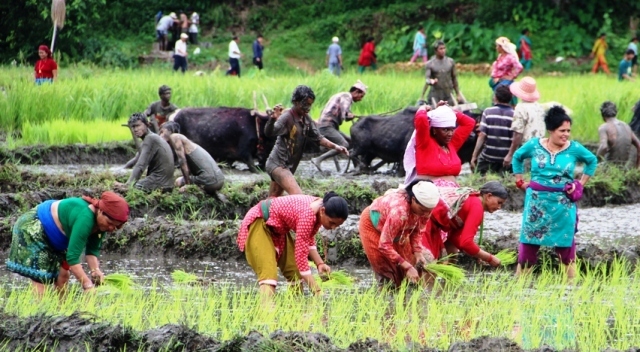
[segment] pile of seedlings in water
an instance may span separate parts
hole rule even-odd
[[[254,331],[266,336],[277,330],[320,333],[328,336],[338,347],[345,348],[355,341],[371,338],[400,350],[409,349],[408,340],[414,346],[428,346],[443,349],[454,343],[484,336],[513,339],[527,349],[548,345],[557,349],[602,350],[608,348],[623,350],[640,344],[640,273],[623,260],[617,260],[612,264],[593,267],[579,264],[579,275],[572,283],[548,264],[543,264],[538,273],[517,277],[505,271],[467,273],[467,279],[453,284],[440,279],[432,290],[426,290],[418,286],[404,286],[396,290],[376,287],[365,288],[347,284],[336,290],[325,289],[323,296],[301,295],[279,288],[273,300],[266,305],[256,287],[239,287],[228,283],[204,285],[177,285],[161,286],[158,282],[140,283],[137,289],[99,291],[95,294],[83,294],[73,285],[62,299],[54,292],[48,292],[37,305],[31,289],[10,289],[10,285],[0,285],[2,313],[24,317],[46,315],[68,316],[77,313],[93,316],[97,321],[124,326],[135,331],[146,331],[170,324],[182,324],[219,341],[226,341],[238,336],[246,336]]]

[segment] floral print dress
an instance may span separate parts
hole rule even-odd
[[[564,192],[535,191],[528,187],[526,191],[520,241],[521,243],[556,247],[571,247],[576,230],[577,205],[569,200]],[[550,153],[542,144],[540,138],[533,138],[518,149],[514,155],[512,164],[514,174],[523,174],[523,160],[531,158],[531,180],[548,187],[563,188],[565,184],[574,180],[574,172],[576,164],[580,162],[585,163],[583,173],[589,176],[593,176],[597,166],[597,160],[596,156],[579,143],[575,141],[570,141],[569,146],[554,154]]]

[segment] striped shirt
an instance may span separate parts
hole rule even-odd
[[[485,145],[481,155],[487,162],[503,162],[505,156],[507,155],[510,148],[513,136],[513,132],[511,128],[514,113],[514,109],[509,105],[495,104],[497,105],[485,109],[482,115],[480,126],[480,132],[485,133],[486,135]]]

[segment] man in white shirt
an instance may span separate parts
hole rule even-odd
[[[174,72],[181,68],[183,75],[187,69],[187,41],[189,37],[187,33],[181,33],[180,40],[176,41],[175,47],[174,58]]]
[[[232,40],[229,44],[229,57],[230,69],[226,73],[226,75],[236,75],[240,78],[240,64],[239,59],[244,55],[242,55],[238,46],[239,40],[238,36],[234,36]]]

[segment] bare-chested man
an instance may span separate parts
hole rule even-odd
[[[175,122],[170,121],[161,126],[160,135],[165,141],[167,141],[177,156],[179,165],[183,176],[176,179],[175,186],[180,187],[180,192],[184,192],[187,184],[194,184],[200,186],[208,194],[221,200],[225,200],[218,192],[223,187],[225,178],[222,172],[215,161],[207,151],[180,133],[180,126]]]
[[[266,170],[272,180],[269,191],[269,197],[279,197],[285,191],[290,195],[303,193],[293,176],[302,157],[305,145],[309,141],[339,152],[348,155],[347,148],[336,144],[323,137],[320,133],[315,123],[308,114],[315,99],[315,93],[308,86],[300,85],[294,89],[291,100],[293,107],[285,111],[279,105],[274,108],[274,112],[267,121],[264,132],[266,136],[277,136],[276,144],[272,150],[266,163]]]
[[[161,100],[152,103],[144,112],[145,116],[150,117],[152,132],[157,133],[159,132],[159,128],[168,120],[170,115],[176,111],[178,107],[170,102],[172,92],[171,88],[165,85],[159,87],[158,93]]]
[[[600,109],[602,117],[605,123],[600,126],[598,130],[599,134],[599,147],[597,151],[597,156],[602,160],[626,166],[629,161],[632,146],[636,148],[637,154],[635,162],[635,167],[640,167],[640,142],[627,123],[622,122],[616,118],[617,114],[617,109],[615,104],[609,101],[607,101],[602,104]]]

